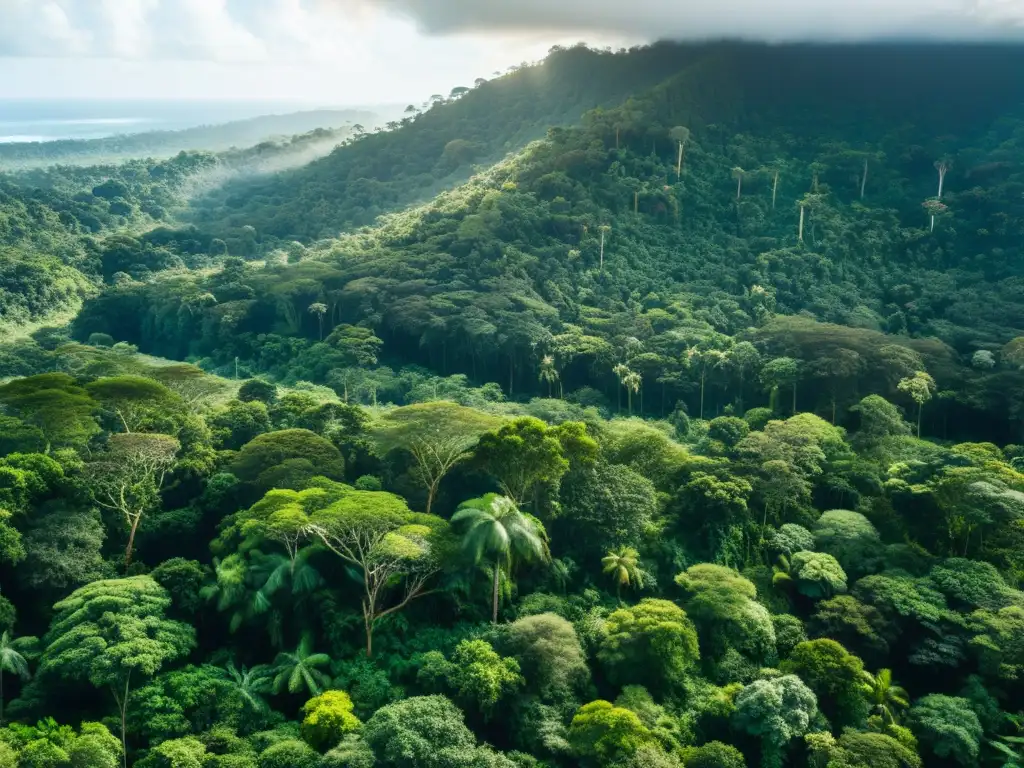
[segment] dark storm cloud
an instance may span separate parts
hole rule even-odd
[[[413,18],[425,32],[439,34],[466,31],[503,30],[545,30],[571,32],[601,32],[635,39],[733,37],[773,41],[792,40],[860,40],[885,38],[968,39],[1024,39],[1024,0],[505,0],[362,0]]]

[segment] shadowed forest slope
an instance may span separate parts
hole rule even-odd
[[[315,348],[340,325],[371,329],[384,341],[383,359],[501,383],[507,393],[541,393],[543,360],[552,356],[566,387],[591,386],[618,400],[617,364],[641,368],[641,391],[668,410],[682,397],[693,414],[756,395],[748,379],[734,392],[729,366],[696,364],[749,338],[802,362],[800,380],[833,383],[810,388],[811,406],[830,410],[855,401],[874,376],[894,397],[899,378],[870,352],[882,346],[927,347],[941,388],[958,388],[964,424],[974,424],[979,410],[1017,414],[1016,367],[994,369],[995,356],[1024,329],[1024,301],[1019,252],[1024,213],[1024,153],[1017,116],[1024,94],[1024,54],[1014,49],[901,47],[813,48],[720,45],[708,47],[657,47],[656,69],[670,59],[682,68],[617,106],[590,110],[578,125],[552,128],[546,137],[423,206],[386,216],[377,226],[306,246],[274,242],[280,225],[294,238],[342,224],[348,210],[384,210],[398,198],[390,193],[367,206],[357,202],[356,185],[406,189],[394,176],[334,182],[330,196],[313,181],[329,169],[389,158],[390,168],[422,167],[438,158],[415,150],[432,125],[466,125],[459,116],[471,110],[483,125],[510,131],[513,120],[485,120],[490,83],[391,132],[354,141],[315,165],[262,182],[282,197],[293,184],[299,194],[280,205],[252,194],[249,213],[238,215],[268,260],[258,270],[240,263],[220,275],[121,285],[90,304],[76,323],[82,334],[109,330],[124,317],[138,318],[126,339],[167,357],[201,356],[223,365],[238,357],[256,370],[313,379],[326,377],[332,363],[279,362],[268,337],[291,349]],[[615,56],[566,50],[555,61],[591,56],[629,68],[653,51]],[[510,79],[541,76],[542,68],[517,72]],[[820,345],[836,353],[822,363]]]

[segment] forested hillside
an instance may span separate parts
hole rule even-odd
[[[46,167],[56,164],[95,165],[142,157],[166,158],[183,151],[223,151],[251,146],[317,130],[338,130],[358,124],[373,125],[382,119],[367,111],[343,110],[317,110],[287,114],[271,115],[219,124],[176,130],[151,131],[117,135],[96,139],[65,139],[49,141],[0,143],[0,168],[7,171]]]
[[[271,237],[306,240],[332,236],[349,227],[372,223],[379,214],[430,196],[451,183],[465,179],[475,164],[489,164],[544,134],[551,126],[577,123],[584,112],[597,107],[618,105],[632,94],[648,89],[703,53],[685,47],[663,44],[635,50],[627,57],[580,47],[567,50],[556,49],[541,65],[513,67],[511,72],[488,82],[481,79],[474,88],[456,86],[449,95],[436,94],[422,105],[410,105],[403,120],[388,124],[389,131],[364,135],[363,140],[303,169],[276,178],[226,187],[196,206],[195,222],[222,234],[258,221],[260,231]]]
[[[273,173],[310,162],[351,136],[351,128],[334,130],[318,129],[301,135],[221,152],[182,152],[167,160],[138,159],[112,164],[81,167],[56,165],[0,176],[0,327],[12,328],[68,316],[105,281],[115,281],[120,275],[144,278],[160,272],[214,266],[228,253],[225,242],[176,220],[191,198],[234,178]],[[255,239],[245,231],[238,240],[244,254],[247,242],[255,253]]]
[[[393,215],[377,227],[304,246],[275,240],[277,206],[266,219],[245,216],[247,247],[272,256],[260,270],[237,265],[219,276],[121,285],[90,304],[77,321],[78,333],[106,332],[125,315],[140,319],[124,339],[170,358],[198,355],[218,366],[240,358],[249,370],[323,381],[332,364],[311,372],[297,349],[322,360],[317,344],[343,324],[373,329],[385,342],[383,358],[501,383],[506,392],[546,393],[541,364],[547,355],[569,391],[590,385],[616,403],[622,364],[638,375],[645,413],[662,413],[682,397],[691,413],[707,416],[739,398],[758,396],[757,367],[745,372],[741,393],[730,355],[739,341],[757,342],[764,356],[795,358],[806,408],[839,412],[872,390],[911,404],[895,387],[909,369],[928,369],[947,395],[925,428],[946,436],[951,424],[973,438],[1016,438],[1020,388],[1012,351],[999,351],[1024,331],[1018,247],[1024,207],[1016,98],[1024,95],[1024,77],[1003,63],[1020,52],[961,49],[940,57],[929,49],[769,49],[726,46],[710,49],[675,76],[617,107],[588,113],[580,127],[555,129],[542,141],[424,206]],[[344,146],[317,167],[360,156],[372,141],[408,147],[431,116],[469,108],[490,83],[450,105],[435,109],[406,128]],[[954,107],[942,91],[954,71],[988,85],[960,96]],[[902,347],[925,356],[891,366],[877,356],[881,347]],[[315,205],[303,205],[300,229],[325,226]],[[264,183],[281,187],[316,171],[312,167]],[[180,307],[195,305],[198,296],[210,297],[203,308],[182,320]]]
[[[166,162],[19,175],[0,199],[0,239],[9,254],[0,293],[25,335],[0,345],[0,751],[0,768],[789,768],[1018,768],[1024,761],[1024,279],[1024,49],[987,47],[773,47],[658,45],[617,54],[574,48],[433,102],[383,131],[357,135],[323,159],[290,171],[232,180],[254,157],[188,153]],[[30,330],[70,296],[86,297],[72,323]]]

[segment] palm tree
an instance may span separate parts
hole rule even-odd
[[[1010,735],[1006,736],[998,736],[988,743],[999,752],[1003,760],[1002,768],[1021,768],[1024,764],[1024,737],[1017,735]],[[1014,734],[1020,734],[1024,729],[1024,714],[1016,714],[1004,713],[1006,719],[1014,729]]]
[[[27,659],[23,654],[28,653],[37,642],[35,637],[14,638],[9,630],[3,632],[0,636],[0,725],[3,721],[3,672],[9,672],[16,675],[23,680],[28,680],[31,676]]]
[[[893,683],[891,669],[880,669],[875,676],[864,670],[861,690],[871,707],[873,712],[879,715],[891,725],[897,722],[896,712],[909,706],[909,698],[905,689]]]
[[[602,560],[603,572],[611,575],[617,586],[617,592],[621,592],[623,586],[635,586],[638,590],[643,588],[644,571],[639,567],[639,553],[633,547],[621,547],[617,550],[610,551]]]
[[[741,197],[743,179],[746,172],[742,167],[734,167],[732,170],[732,175],[737,181],[737,191],[736,198],[738,202]]]
[[[452,524],[463,530],[463,547],[474,563],[489,562],[492,569],[492,622],[497,623],[500,574],[502,568],[509,572],[515,561],[547,560],[549,556],[545,532],[541,523],[535,518],[520,511],[512,499],[494,494],[489,494],[481,498],[464,502],[452,517]]]
[[[327,654],[313,653],[312,636],[308,634],[302,638],[295,652],[279,653],[274,662],[273,670],[276,674],[273,681],[273,693],[281,693],[285,691],[295,694],[304,691],[311,696],[318,696],[331,682],[330,675],[318,668],[330,665],[331,659]]]
[[[632,416],[632,398],[633,394],[638,393],[642,386],[642,378],[638,372],[630,371],[623,377],[622,384],[627,389],[628,409],[629,415]],[[642,411],[642,403],[641,408]]]
[[[310,562],[310,557],[315,551],[314,546],[298,550],[294,560],[279,553],[265,554],[255,549],[251,554],[251,572],[256,583],[261,583],[260,591],[268,598],[284,589],[295,603],[304,596],[313,592],[323,584],[323,579],[319,572]]]
[[[555,366],[555,360],[553,356],[549,355],[545,355],[541,361],[539,376],[539,380],[547,382],[549,391],[549,398],[552,397],[552,385],[559,380],[559,374]]]
[[[222,559],[214,558],[214,581],[200,589],[200,596],[209,602],[214,604],[219,612],[230,612],[229,629],[232,634],[254,618],[265,614],[273,608],[267,593],[253,584],[253,572],[242,555],[234,554]],[[279,622],[269,621],[267,625],[275,642],[275,647],[279,645],[275,638],[274,631]]]
[[[271,692],[272,687],[271,669],[266,665],[258,665],[250,669],[244,666],[238,669],[232,659],[224,668],[219,668],[223,677],[230,682],[241,697],[251,708],[256,713],[263,713],[267,711],[268,706],[262,695]]]
[[[321,302],[311,304],[308,308],[309,312],[317,316],[319,323],[319,335],[321,342],[323,339],[323,333],[324,317],[328,310],[327,305]]]

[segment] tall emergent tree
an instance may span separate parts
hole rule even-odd
[[[732,175],[737,181],[737,187],[736,200],[739,201],[741,197],[743,179],[746,172],[743,168],[737,166],[732,169]]]
[[[168,662],[186,655],[195,644],[195,630],[183,623],[167,619],[165,613],[172,603],[169,594],[149,576],[135,576],[130,578],[96,581],[78,589],[67,598],[54,605],[54,614],[49,631],[44,638],[45,649],[41,657],[40,673],[88,681],[96,687],[108,687],[117,705],[121,724],[121,738],[127,767],[126,724],[130,704],[131,686],[156,673]]]
[[[683,126],[677,126],[672,128],[669,135],[678,145],[677,174],[677,180],[681,178],[681,171],[683,160],[685,143],[690,139],[690,130]]]
[[[935,225],[936,214],[945,210],[945,206],[941,203],[944,187],[944,182],[950,166],[950,162],[947,158],[943,158],[933,163],[938,173],[938,190],[935,200],[925,204],[930,213],[930,231],[934,231]]]
[[[327,305],[321,302],[315,302],[308,307],[308,312],[316,316],[319,324],[319,339],[323,341],[324,322],[324,318],[327,313],[328,309]]]
[[[920,438],[923,407],[934,396],[937,387],[935,381],[927,372],[917,371],[912,376],[905,378],[899,382],[898,389],[911,397],[918,406],[917,431],[917,437]]]
[[[447,533],[447,522],[435,516],[411,512],[401,498],[385,492],[354,491],[324,508],[311,512],[308,530],[330,550],[348,564],[358,570],[363,591],[362,608],[366,638],[366,656],[372,656],[373,633],[376,623],[386,616],[404,609],[410,602],[429,593],[426,587],[431,577],[441,569],[444,543]],[[400,585],[404,588],[401,598],[388,608],[384,605],[387,592]]]
[[[452,518],[452,525],[463,532],[463,547],[474,563],[489,562],[492,569],[492,622],[497,624],[499,597],[500,572],[503,567],[508,574],[516,562],[544,560],[549,557],[543,526],[536,518],[521,512],[511,499],[495,494],[489,494],[483,497],[464,502]]]
[[[131,561],[136,533],[143,516],[152,509],[159,506],[160,492],[168,475],[173,468],[180,445],[177,439],[168,435],[137,433],[111,435],[105,453],[96,461],[88,465],[88,483],[95,503],[104,508],[117,512],[123,516],[129,531],[125,554],[126,565]]]
[[[442,480],[456,466],[468,458],[472,448],[484,433],[500,424],[500,418],[449,402],[439,401],[418,404],[392,410],[384,414],[372,430],[372,438],[379,454],[384,455],[392,451],[404,451],[411,455],[415,463],[414,474],[427,492],[425,512],[430,513]]]
[[[611,231],[611,227],[608,225],[602,225],[599,227],[600,235],[600,248],[599,267],[599,271],[603,273],[604,256],[605,248],[605,240],[607,233]]]
[[[560,380],[560,376],[555,363],[555,358],[551,355],[546,355],[542,358],[538,376],[539,380],[547,382],[548,388],[548,397],[552,398],[552,385]],[[561,395],[561,384],[559,383],[560,390]]]

